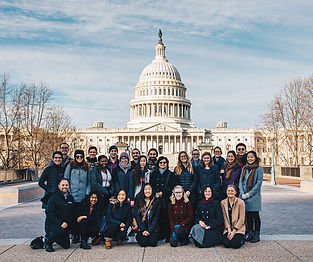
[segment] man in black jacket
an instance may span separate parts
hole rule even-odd
[[[69,181],[63,177],[58,184],[59,191],[55,194],[49,199],[47,208],[46,213],[46,223],[48,227],[48,232],[47,236],[45,240],[45,248],[47,252],[54,252],[52,245],[55,242],[61,246],[65,249],[69,248],[70,246],[69,231],[74,223],[74,208],[73,210],[74,198],[68,193],[69,187]]]

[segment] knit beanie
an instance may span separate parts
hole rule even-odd
[[[111,147],[110,145],[109,152],[110,154],[111,150],[115,149],[116,150],[118,151],[118,149],[116,145],[112,145]]]
[[[126,157],[129,161],[130,159],[130,158],[127,152],[122,152],[120,155],[120,161],[122,157]]]
[[[84,158],[85,155],[83,150],[79,149],[77,149],[76,151],[75,149],[74,156],[76,159],[76,155],[82,155]]]

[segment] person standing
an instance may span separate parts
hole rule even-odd
[[[242,168],[247,162],[246,145],[243,143],[238,143],[236,146],[236,150],[238,163]]]
[[[97,156],[97,147],[93,146],[90,146],[88,149],[88,155],[86,159],[89,166],[90,170],[92,170],[98,165]]]
[[[221,206],[223,214],[224,221],[223,244],[226,248],[231,248],[238,249],[244,244],[245,240],[245,205],[244,201],[236,197],[238,191],[236,185],[230,184],[226,188],[227,198],[221,201]]]
[[[201,199],[201,196],[203,196],[203,192],[201,191],[204,187],[210,185],[213,190],[213,194],[214,192],[215,199],[220,200],[221,181],[218,167],[215,165],[213,165],[211,154],[208,152],[204,152],[201,157],[201,166],[199,170],[198,171],[198,194],[199,198],[197,199]]]
[[[61,246],[65,249],[67,249],[70,247],[69,232],[72,227],[74,220],[74,199],[69,193],[69,182],[66,178],[61,178],[58,184],[59,191],[50,198],[48,202],[46,216],[46,222],[48,230],[48,233],[45,239],[45,250],[48,252],[53,252],[55,251],[52,245],[55,242]]]
[[[191,202],[191,203],[194,209],[196,205],[196,198],[197,180],[197,176],[195,172],[189,159],[189,157],[186,151],[181,151],[178,156],[178,160],[177,165],[174,170],[174,171],[176,178],[176,183],[177,185],[181,185],[184,189],[185,193]]]
[[[167,242],[169,242],[170,238],[169,218],[168,214],[168,210],[169,198],[171,195],[172,190],[175,185],[176,180],[174,174],[169,169],[169,160],[165,156],[161,156],[158,158],[157,165],[158,169],[154,170],[151,175],[150,183],[152,187],[156,193],[155,196],[159,203],[160,207],[160,213],[158,223],[160,232],[159,236],[159,240],[163,239]]]
[[[214,154],[213,159],[213,164],[217,166],[219,170],[221,170],[224,164],[225,160],[222,156],[222,151],[220,147],[218,146],[216,146],[213,150]]]
[[[174,187],[172,195],[170,198],[170,202],[168,208],[169,219],[170,227],[170,245],[177,248],[178,244],[185,245],[189,244],[188,236],[192,225],[193,219],[193,209],[191,204],[189,200],[184,191],[183,187],[179,185]]]
[[[222,239],[222,235],[221,231],[223,226],[223,216],[220,203],[219,201],[214,199],[213,190],[211,186],[205,186],[203,190],[202,199],[198,204],[196,215],[196,224],[192,227],[190,235],[193,241],[196,246],[201,248],[212,247],[220,243]]]
[[[246,240],[252,243],[260,242],[260,234],[261,222],[259,213],[262,209],[262,205],[261,190],[263,179],[263,168],[259,164],[260,160],[257,155],[256,151],[249,151],[247,154],[247,162],[243,168],[242,171],[239,183],[239,188],[240,192],[239,197],[245,202],[245,206],[247,217],[247,224],[248,236]]]
[[[140,151],[138,148],[133,148],[135,149],[132,149],[131,154],[132,156],[131,167],[133,171],[138,163],[139,163]]]
[[[126,190],[126,192],[129,192],[130,186],[131,169],[131,165],[128,153],[127,152],[123,152],[120,154],[120,158],[119,160],[117,169],[116,174],[115,184],[114,187],[116,192],[118,192],[122,188]]]
[[[233,184],[234,185],[238,188],[239,184],[239,180],[241,173],[241,166],[237,163],[237,159],[235,151],[232,150],[227,153],[227,157],[224,166],[221,170],[220,172],[222,180],[222,190],[221,188],[222,195],[222,199],[224,199],[227,197],[226,194],[226,190],[228,186],[229,185]]]
[[[84,158],[84,151],[79,149],[74,152],[74,159],[67,167],[63,176],[70,181],[70,187],[69,191],[74,198],[74,202],[75,212],[80,202],[90,193],[91,185],[91,180],[90,176],[91,176],[88,164]],[[71,242],[74,244],[79,242],[79,237],[76,225],[73,230],[74,236]]]
[[[118,150],[117,146],[113,145],[111,147],[110,145],[109,152],[109,159],[108,166],[111,168],[113,177],[115,176],[118,166],[119,162],[118,157]]]
[[[158,200],[155,197],[155,195],[151,185],[146,183],[143,190],[143,194],[138,196],[135,203],[135,216],[138,226],[138,232],[136,236],[136,239],[140,246],[145,247],[149,246],[153,247],[157,246],[158,242],[158,236],[159,232],[158,225],[159,214],[160,212]]]
[[[64,142],[60,144],[60,148],[59,152],[63,153],[62,154],[62,159],[61,166],[63,169],[63,173],[69,163],[72,161],[72,158],[68,155],[69,151],[69,145],[66,143]],[[49,161],[49,162],[47,166],[52,166],[53,164],[53,160]]]
[[[200,168],[201,163],[200,156],[200,151],[197,149],[193,149],[192,152],[192,156],[191,163],[193,167],[194,170],[198,170],[196,169]]]
[[[149,148],[148,155],[148,169],[151,171],[155,171],[153,170],[157,169],[157,165],[155,164],[157,164],[158,152],[156,148],[151,148],[150,150]]]

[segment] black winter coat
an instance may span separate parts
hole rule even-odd
[[[119,203],[114,204],[112,203],[111,202],[107,208],[106,215],[106,220],[108,224],[114,224],[119,225],[123,222],[126,226],[126,230],[128,229],[132,222],[132,215],[131,208],[128,202],[127,203],[123,203],[121,206]]]
[[[77,208],[76,216],[76,220],[79,216],[87,216],[87,221],[95,227],[99,228],[103,216],[102,213],[101,207],[101,203],[99,202],[95,205],[91,213],[90,212],[90,203],[89,205],[90,198],[88,195],[84,200],[80,202]],[[98,201],[100,201],[99,198]]]
[[[200,196],[202,193],[201,189],[202,190],[204,186],[208,185],[212,187],[214,192],[215,199],[219,199],[220,192],[221,190],[221,181],[218,167],[214,165],[210,169],[200,168],[198,171],[198,192]]]
[[[146,230],[150,233],[150,234],[154,232],[158,232],[159,228],[158,227],[158,223],[160,212],[160,207],[159,203],[157,199],[155,199],[150,210],[149,214],[146,215],[146,218],[143,222],[142,220],[143,216],[143,212],[140,212],[139,209],[139,200],[136,201],[135,206],[135,218],[139,228],[139,231],[142,232]]]
[[[204,222],[207,226],[210,226],[210,229],[218,229],[223,227],[223,216],[221,208],[220,202],[216,200],[213,200],[205,204],[203,200],[202,199],[198,204],[198,206],[196,214],[196,223],[199,223],[200,220]]]
[[[114,184],[112,171],[110,167],[107,167],[107,169],[110,173],[112,178],[110,182],[110,187],[104,187],[102,186],[103,182],[103,179],[101,174],[101,170],[99,166],[97,167],[95,167],[91,172],[91,185],[92,191],[96,191],[98,192],[103,196],[110,196],[114,195],[115,191],[114,188]]]
[[[60,166],[58,166],[53,163],[53,165],[50,165],[45,168],[42,173],[39,180],[38,185],[45,190],[45,193],[53,193],[58,192],[58,185],[59,179],[63,177],[64,173],[64,169]]]

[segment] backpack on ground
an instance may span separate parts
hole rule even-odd
[[[31,241],[30,246],[33,249],[43,249],[44,247],[44,245],[43,236],[39,236],[41,237],[37,237]]]

